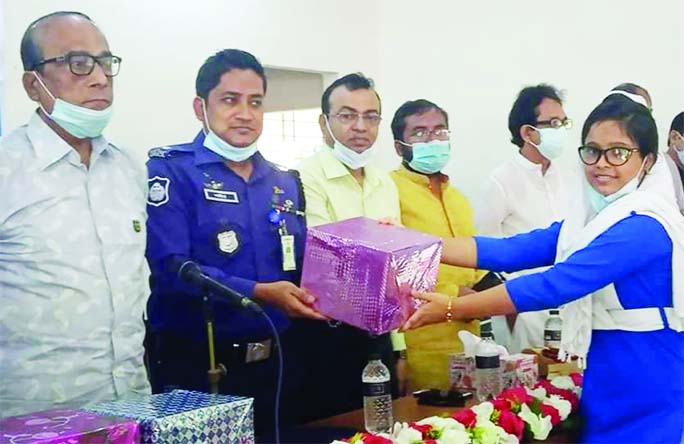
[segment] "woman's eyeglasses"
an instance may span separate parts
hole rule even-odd
[[[578,148],[579,156],[582,162],[587,165],[593,165],[597,164],[603,155],[608,163],[613,166],[620,166],[625,164],[635,152],[639,149],[635,148],[619,146],[610,147],[606,149],[602,149],[591,146],[582,146]]]

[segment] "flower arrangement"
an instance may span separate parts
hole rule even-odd
[[[522,386],[503,390],[497,398],[456,412],[448,417],[433,416],[411,423],[396,423],[390,433],[371,434],[363,432],[342,441],[334,441],[333,444],[513,444],[528,440],[546,440],[553,428],[564,422],[578,408],[582,382],[582,375],[577,372],[568,376],[559,376],[552,379],[538,382],[533,389]]]

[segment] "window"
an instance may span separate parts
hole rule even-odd
[[[259,151],[268,160],[278,165],[289,168],[295,168],[302,159],[310,156],[323,146],[323,137],[318,122],[320,111],[319,107],[311,109],[305,109],[271,112],[265,113],[263,132],[258,142]]]

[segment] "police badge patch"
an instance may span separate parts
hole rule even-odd
[[[237,234],[233,229],[228,231],[222,231],[217,234],[217,241],[219,250],[225,253],[230,254],[234,253],[238,249],[239,245],[239,239]]]
[[[170,179],[163,177],[155,176],[155,177],[148,179],[148,195],[147,204],[158,207],[168,202],[169,200],[169,189]]]

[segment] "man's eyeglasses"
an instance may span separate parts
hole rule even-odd
[[[114,77],[119,73],[121,61],[120,57],[112,55],[108,55],[94,56],[90,54],[79,52],[72,52],[61,56],[43,60],[33,65],[32,71],[43,65],[49,63],[54,63],[67,64],[72,74],[79,76],[85,76],[90,75],[93,71],[96,63],[100,65],[107,77]]]
[[[347,125],[351,124],[355,124],[360,117],[366,123],[372,126],[378,126],[382,118],[379,113],[373,112],[362,114],[357,113],[353,112],[340,112],[331,115],[342,123]]]
[[[419,142],[425,142],[436,139],[441,141],[448,140],[450,135],[450,130],[446,128],[441,128],[430,131],[425,129],[420,129],[410,134],[409,137],[412,141]]]
[[[556,118],[548,120],[538,121],[536,122],[537,126],[542,125],[548,126],[552,128],[559,128],[564,127],[567,129],[571,129],[573,125],[573,121],[569,118],[562,119]]]
[[[635,148],[619,146],[610,147],[606,149],[602,149],[590,146],[582,146],[578,148],[579,156],[582,162],[587,165],[593,165],[597,164],[602,156],[605,156],[606,162],[613,166],[620,166],[625,164],[635,152],[639,149]]]

